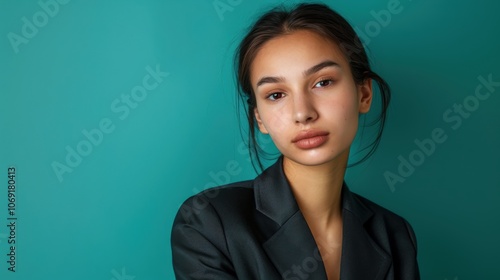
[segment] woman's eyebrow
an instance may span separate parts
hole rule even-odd
[[[330,60],[327,60],[315,65],[308,69],[303,72],[303,76],[308,76],[313,74],[327,67],[340,67],[340,65],[339,64],[335,62]],[[281,76],[278,77],[266,76],[264,77],[263,77],[257,82],[256,87],[258,87],[266,83],[277,83],[284,82],[285,78]]]
[[[303,73],[304,76],[308,76],[313,74],[327,67],[339,67],[340,69],[340,65],[337,63],[331,60],[326,60],[314,66],[313,66],[305,71]]]
[[[258,87],[266,83],[278,83],[286,81],[284,77],[275,77],[265,76],[267,77],[262,77],[257,83],[256,87]]]

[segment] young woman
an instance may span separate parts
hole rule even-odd
[[[188,199],[182,206],[174,222],[172,233],[173,264],[177,279],[288,279],[292,280],[307,279],[420,279],[416,256],[417,249],[414,231],[405,219],[350,191],[344,181],[350,147],[357,133],[359,116],[369,111],[373,98],[372,81],[378,82],[382,102],[379,133],[367,156],[374,152],[380,138],[390,97],[389,89],[384,80],[371,70],[366,53],[360,40],[346,20],[323,4],[301,4],[289,10],[276,8],[263,15],[253,26],[241,43],[236,53],[237,76],[241,93],[247,100],[247,111],[250,128],[250,146],[259,165],[258,146],[255,133],[269,134],[281,154],[277,161],[253,180],[235,183],[202,192]]]

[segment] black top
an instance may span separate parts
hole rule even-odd
[[[231,184],[206,190],[187,199],[180,208],[174,221],[171,238],[174,271],[177,279],[249,279],[253,280],[260,279],[268,280],[279,279],[299,280],[306,279],[327,279],[323,263],[313,236],[296,202],[282,168],[282,156],[278,161],[255,179]],[[342,204],[343,233],[340,278],[365,280],[372,279],[395,279],[399,280],[420,279],[416,256],[417,250],[415,235],[411,227],[405,219],[374,203],[352,192],[343,184],[341,198]]]

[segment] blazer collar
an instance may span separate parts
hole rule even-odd
[[[316,242],[297,204],[283,170],[283,155],[276,162],[254,180],[254,191],[257,210],[268,218],[275,222],[275,227],[268,222],[262,222],[261,228],[264,232],[269,231],[269,226],[273,227],[266,237],[263,246],[267,254],[283,278],[294,276],[304,277],[300,273],[306,274],[311,279],[326,279],[326,275]],[[389,255],[372,239],[371,234],[364,226],[373,214],[348,188],[344,183],[341,194],[343,213],[343,235],[341,265],[341,279],[383,279],[391,263]]]
[[[256,205],[256,209],[277,223],[281,226],[293,215],[300,210],[298,206],[292,192],[288,181],[283,170],[283,155],[277,161],[263,172],[255,179],[253,185]],[[373,214],[349,189],[344,182],[342,189],[341,196],[343,211],[348,211],[354,215],[362,223],[366,222]]]
[[[296,213],[299,209],[283,170],[283,156],[280,156],[276,163],[269,167],[254,180],[254,191],[256,206],[257,210],[274,221],[281,227],[292,215]]]
[[[341,275],[340,279],[373,279],[375,280],[384,279],[389,269],[392,262],[390,255],[379,246],[373,237],[379,234],[385,234],[385,228],[383,224],[379,223],[372,227],[367,224],[374,213],[364,205],[344,184],[342,194],[343,212],[342,210],[343,228],[342,253],[341,260]]]

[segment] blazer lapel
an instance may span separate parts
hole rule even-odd
[[[369,234],[364,225],[372,215],[372,212],[368,209],[350,192],[345,184],[342,191],[343,213],[343,234],[341,266],[341,279],[384,279],[391,264],[391,258],[383,249],[379,247]]]
[[[276,163],[264,171],[254,182],[254,187],[256,206],[257,210],[267,218],[259,219],[262,223],[260,227],[263,232],[263,247],[271,261],[278,271],[282,278],[289,279],[303,279],[307,276],[308,279],[326,279],[326,273],[316,244],[313,236],[305,220],[300,211],[286,179],[282,167],[282,156]],[[269,223],[269,219],[273,221]]]
[[[277,161],[254,180],[254,189],[259,228],[262,235],[264,250],[283,279],[327,279],[323,263],[315,240],[297,204],[282,168],[282,155]],[[384,279],[391,264],[391,258],[385,251],[378,246],[364,226],[373,214],[344,184],[342,191],[343,223],[343,234],[340,279]]]
[[[279,272],[282,278],[287,279],[326,279],[326,274],[320,254],[314,239],[305,220],[300,211],[297,211],[270,239],[263,244],[265,251]]]

